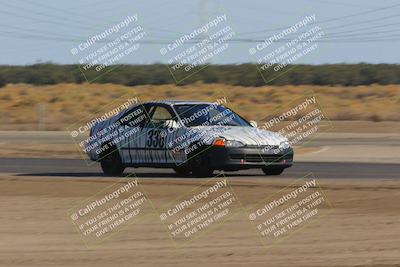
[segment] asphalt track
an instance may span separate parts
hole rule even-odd
[[[312,172],[314,176],[320,179],[398,179],[400,176],[400,164],[394,164],[358,163],[303,162],[295,162],[293,166],[285,171],[281,176],[268,176],[279,178],[300,178]],[[88,165],[85,161],[76,159],[48,159],[26,158],[0,158],[0,173],[11,173],[17,176],[68,177],[95,177],[102,176],[101,170],[99,164],[95,163]],[[176,176],[172,169],[140,168],[127,168],[124,174],[134,173],[140,178],[172,178]],[[251,169],[237,172],[232,172],[226,173],[226,176],[234,178],[261,178],[265,177],[260,169]]]

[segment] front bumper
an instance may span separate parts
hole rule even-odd
[[[293,162],[293,149],[289,148],[275,152],[277,151],[266,150],[261,147],[246,147],[234,148],[213,146],[207,151],[208,153],[209,162],[214,169],[227,170],[234,170],[254,168],[261,168],[269,166],[277,166],[287,168],[291,166]]]

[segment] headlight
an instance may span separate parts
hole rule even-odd
[[[290,148],[290,144],[289,141],[284,141],[280,143],[279,148],[281,150],[285,149]]]
[[[241,147],[245,146],[242,142],[234,140],[227,140],[225,143],[226,147]]]

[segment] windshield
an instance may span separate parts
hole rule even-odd
[[[231,110],[221,105],[211,104],[183,104],[181,105],[176,105],[174,106],[177,112],[185,126],[189,127],[198,126],[211,126],[215,125],[222,126],[245,126],[250,127],[250,125],[247,121]]]

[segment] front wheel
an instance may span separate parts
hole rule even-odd
[[[117,149],[114,150],[114,151],[105,155],[100,161],[102,170],[105,175],[112,176],[121,176],[124,171],[125,167],[123,164],[120,156]]]
[[[209,177],[213,175],[214,169],[211,168],[208,157],[205,156],[207,155],[198,155],[192,160],[191,164],[192,174],[196,177],[200,177],[198,178],[205,177]]]
[[[283,174],[281,173],[285,170],[284,169],[283,167],[265,167],[261,169],[263,170],[261,171],[263,171],[265,175],[278,175]]]

